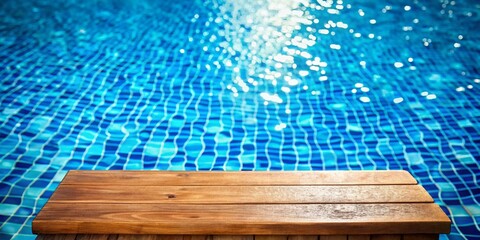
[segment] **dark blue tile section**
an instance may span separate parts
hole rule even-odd
[[[31,221],[52,194],[67,171],[73,169],[120,169],[271,171],[404,169],[412,173],[453,221],[452,232],[441,239],[480,239],[480,185],[480,96],[480,30],[480,9],[477,1],[370,1],[360,0],[326,1],[204,0],[151,1],[1,0],[0,12],[0,239],[29,239],[35,236],[31,232]]]

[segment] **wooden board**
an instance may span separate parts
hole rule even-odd
[[[130,185],[137,186],[247,186],[270,185],[291,186],[306,185],[310,186],[315,185],[378,185],[385,184],[389,185],[408,184],[417,184],[417,182],[407,171],[324,171],[320,172],[316,171],[304,172],[183,172],[161,171],[70,171],[67,176],[61,184],[88,185],[117,185],[126,186]]]
[[[168,172],[146,171],[70,171],[51,198],[34,220],[32,227],[34,233],[51,234],[102,234],[110,238],[115,234],[142,234],[146,236],[169,235],[200,235],[213,240],[218,235],[232,235],[236,238],[273,235],[280,240],[282,236],[292,240],[295,236],[314,237],[320,235],[337,235],[339,239],[351,234],[386,234],[390,235],[371,235],[380,238],[394,234],[426,234],[430,236],[450,232],[450,220],[422,187],[418,185],[411,175],[404,171],[358,171],[308,172]],[[130,235],[118,235],[119,238],[128,238]],[[336,236],[328,236],[334,240]]]
[[[202,205],[140,204],[88,204],[48,203],[37,217],[32,231],[40,233],[89,233],[104,234],[108,233],[129,234],[238,234],[286,235],[297,234],[315,235],[328,234],[345,234],[346,229],[351,234],[411,233],[444,233],[450,231],[450,221],[436,204],[428,203],[406,204],[268,204]]]
[[[421,187],[417,185],[369,185],[352,187],[348,186],[229,186],[228,190],[221,186],[129,186],[107,185],[94,186],[82,185],[61,185],[50,199],[51,203],[69,202],[82,203],[138,203],[205,204],[240,203],[363,203],[391,203],[400,202],[404,203],[425,202],[434,202],[429,194]]]
[[[218,235],[214,236],[210,235],[138,235],[97,235],[93,234],[59,235],[52,234],[48,235],[39,235],[38,240],[65,240],[69,239],[74,240],[359,240],[392,239],[415,240],[436,240],[439,236],[436,234],[418,234],[396,235],[324,235],[320,236],[304,235],[256,235],[252,236],[248,235],[242,235],[238,236],[232,235]]]

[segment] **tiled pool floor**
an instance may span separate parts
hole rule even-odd
[[[453,222],[452,233],[441,238],[460,239],[480,239],[480,186],[480,93],[479,46],[480,5],[474,1],[277,1],[131,1],[89,0],[85,1],[3,0],[0,7],[0,239],[32,239],[31,222],[69,169],[117,169],[255,171],[362,169],[404,169],[412,173],[449,215]]]

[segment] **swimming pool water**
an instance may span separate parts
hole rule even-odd
[[[0,239],[27,239],[36,237],[31,233],[31,221],[51,195],[67,171],[73,169],[232,170],[257,171],[355,169],[404,169],[412,173],[453,221],[452,233],[441,237],[452,239],[480,239],[480,190],[478,181],[480,173],[480,44],[480,4],[475,1],[371,1],[351,0],[339,1],[188,0],[168,1],[90,0],[84,1],[2,0],[0,7]]]

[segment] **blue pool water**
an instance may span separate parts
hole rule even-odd
[[[382,1],[347,0],[343,1],[185,0],[168,1],[100,0],[71,1],[67,0],[2,0],[0,7],[0,239],[32,239],[31,222],[69,169],[246,170],[262,170],[404,169],[412,173],[453,221],[452,233],[441,237],[445,239],[480,239],[480,186],[480,67],[480,4],[475,0],[453,1],[386,0]]]

